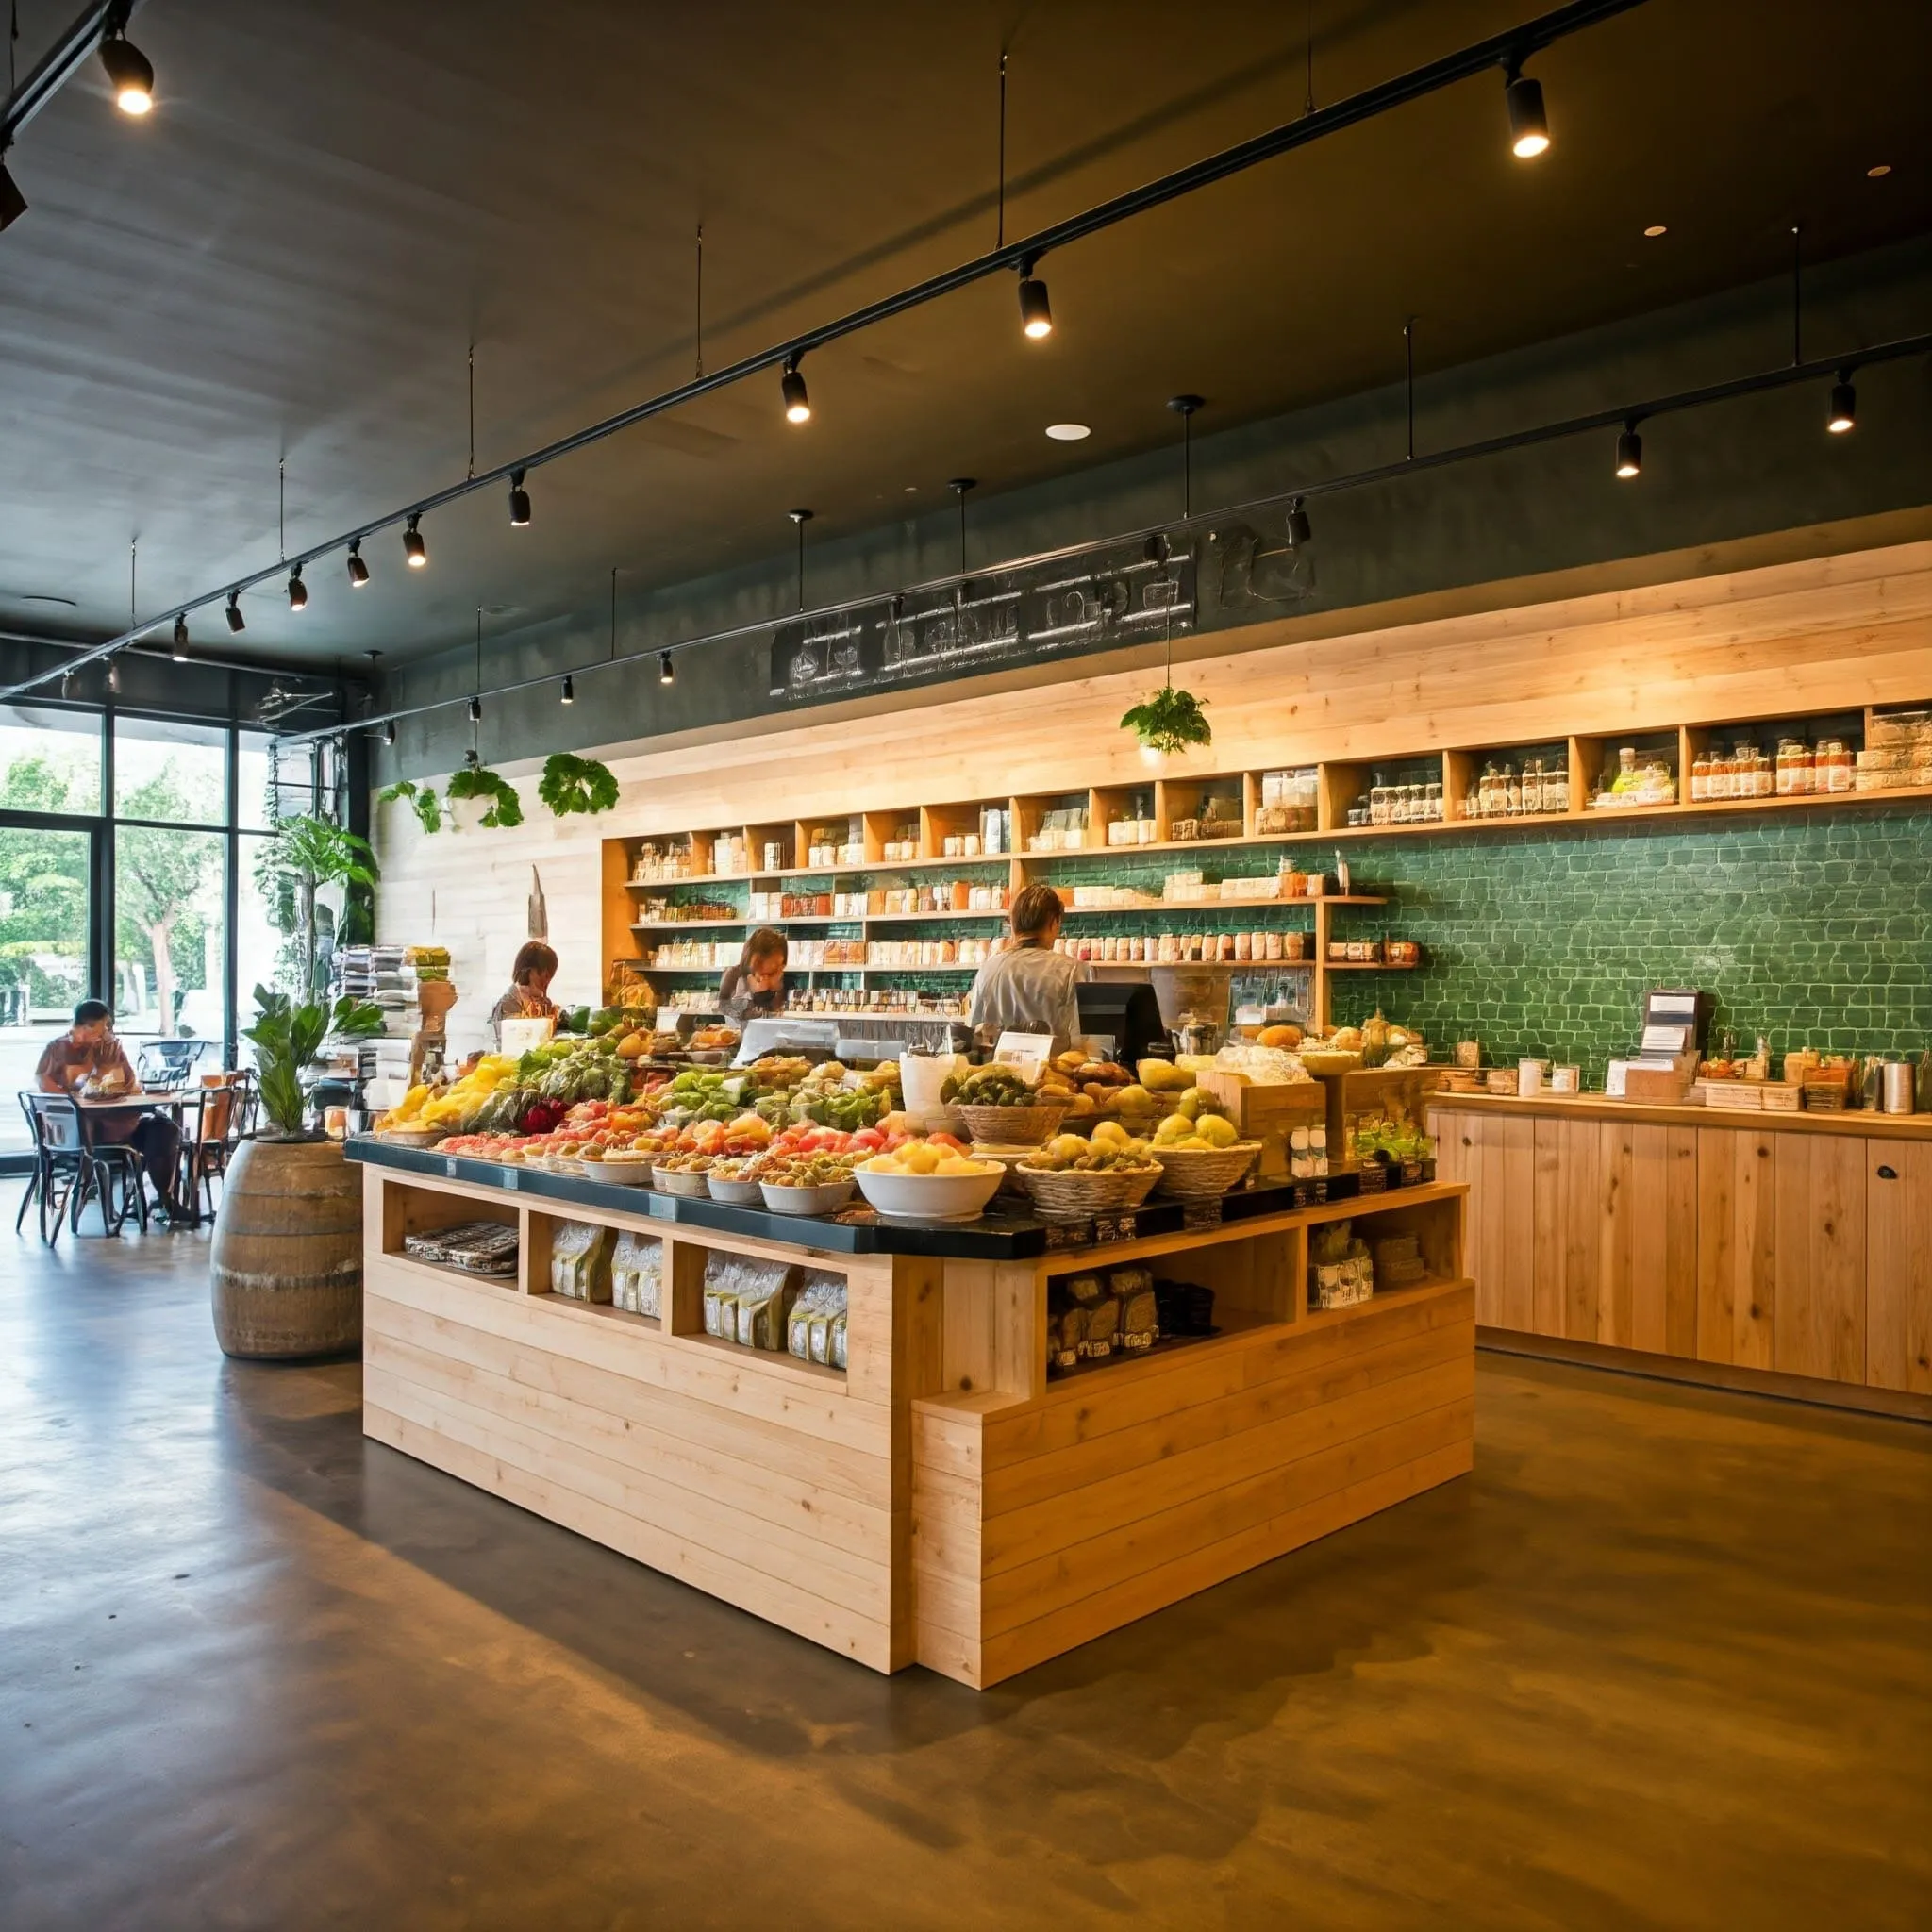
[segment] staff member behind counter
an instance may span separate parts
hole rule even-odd
[[[1008,913],[1013,942],[981,966],[972,985],[968,1018],[977,1036],[990,1046],[1001,1032],[1051,1033],[1055,1054],[1067,1050],[1082,1034],[1075,988],[1089,976],[1085,966],[1053,949],[1062,925],[1063,905],[1051,887],[1036,884],[1021,890]]]
[[[557,1017],[559,1008],[547,991],[558,966],[558,955],[547,944],[532,940],[520,948],[513,963],[511,985],[491,1011],[489,1021],[493,1043],[501,1049],[501,1022],[508,1019]]]
[[[724,1018],[741,1028],[748,1019],[774,1015],[783,1010],[785,1003],[784,980],[789,956],[788,942],[782,934],[769,927],[754,930],[744,942],[740,960],[722,974],[717,1004]]]

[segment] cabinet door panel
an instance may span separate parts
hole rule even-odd
[[[1773,1367],[1783,1373],[1862,1383],[1866,1370],[1866,1217],[1865,1142],[1852,1138],[1787,1132],[1775,1136],[1776,1196],[1774,1345]]]
[[[1864,1142],[1867,1211],[1866,1283],[1867,1300],[1865,1380],[1872,1387],[1925,1394],[1932,1393],[1932,1144],[1874,1139]]]
[[[1631,1195],[1632,1332],[1626,1346],[1689,1357],[1696,1354],[1697,1307],[1697,1129],[1645,1125],[1635,1129]]]
[[[1774,1257],[1776,1179],[1772,1133],[1760,1128],[1698,1128],[1697,1358],[1767,1370],[1774,1365]]]

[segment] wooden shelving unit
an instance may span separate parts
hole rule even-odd
[[[635,941],[649,933],[695,930],[703,922],[639,922],[631,900],[678,888],[855,879],[864,874],[947,874],[983,881],[994,868],[1005,868],[1010,895],[1035,880],[1053,883],[1067,864],[1110,859],[1136,863],[1151,856],[1193,858],[1210,872],[1317,844],[1332,848],[1358,840],[1402,840],[1620,825],[1863,807],[1912,806],[1932,799],[1932,786],[1693,802],[1682,798],[1694,759],[1710,745],[1829,724],[1837,736],[1852,731],[1857,713],[1821,718],[1712,721],[1531,742],[1464,746],[1297,767],[1315,773],[1316,825],[1296,831],[1261,831],[1262,771],[1166,772],[1146,781],[958,800],[735,827],[667,832],[605,841],[605,958],[635,958]],[[1310,973],[1309,1012],[1321,1024],[1328,1022],[1330,973],[1413,971],[1381,963],[1326,959],[1334,908],[1383,905],[1380,896],[1330,894],[1320,897],[1169,901],[1141,907],[1068,908],[1070,922],[1191,913],[1279,924],[1283,912],[1312,908],[1311,957],[1302,961],[1095,962],[1097,971]],[[1551,760],[1560,755],[1568,768],[1568,809],[1495,818],[1465,816],[1465,799],[1488,761]],[[1670,763],[1681,796],[1674,804],[1597,810],[1589,805],[1594,777],[1624,743]],[[1379,773],[1440,774],[1444,815],[1440,821],[1351,826],[1345,817]],[[761,920],[777,927],[903,925],[922,921],[998,924],[1003,912],[944,910]],[[1241,804],[1239,835],[1177,841],[1167,835],[1175,822],[1195,821],[1209,797]],[[763,866],[770,846],[792,860],[809,853],[819,828],[834,829],[860,857],[842,864]],[[1085,810],[1081,844],[1046,851],[1025,850],[1051,813]],[[681,849],[691,871],[680,877],[634,878],[636,856],[644,848]],[[823,968],[861,982],[878,975],[971,975],[976,966]],[[1002,812],[1014,852],[966,852],[965,841],[978,841],[988,808]],[[1150,814],[1156,837],[1144,842],[1106,843],[1109,824],[1143,822]],[[712,858],[739,838],[758,869],[715,872]],[[918,855],[887,858],[883,854],[916,831]],[[749,919],[711,922],[728,931],[749,930]],[[1869,739],[1874,712],[1868,708],[1861,723]]]

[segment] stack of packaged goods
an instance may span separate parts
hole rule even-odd
[[[1324,1309],[1342,1307],[1368,1301],[1375,1288],[1375,1264],[1366,1242],[1353,1237],[1351,1221],[1341,1220],[1310,1229],[1308,1242],[1308,1280],[1309,1307]]]
[[[399,1104],[411,1082],[411,1042],[420,1024],[419,984],[424,979],[448,978],[449,956],[446,949],[388,945],[352,945],[337,948],[332,966],[332,995],[350,996],[376,1005],[384,1013],[384,1031],[356,1042],[357,1071],[363,1087],[364,1104],[372,1109],[386,1109]]]

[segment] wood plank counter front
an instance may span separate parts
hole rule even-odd
[[[1472,1468],[1474,1301],[1462,1258],[1464,1188],[1441,1183],[1114,1244],[992,1260],[946,1255],[942,1230],[906,1238],[925,1252],[855,1252],[809,1223],[770,1221],[799,1238],[781,1241],[688,1223],[652,1194],[602,1187],[561,1201],[504,1183],[393,1165],[365,1150],[365,1433],[882,1673],[915,1662],[982,1688]],[[1045,1320],[1052,1277],[1139,1264],[1214,1291],[1217,1334],[1048,1379]],[[849,1366],[842,1373],[702,1333],[703,1272],[716,1254],[793,1261],[845,1276]],[[562,1221],[591,1221],[662,1242],[664,1314],[648,1319],[549,1293],[549,1241]],[[1428,1278],[1345,1310],[1307,1308],[1308,1229],[1340,1217],[1418,1237]],[[479,1218],[516,1224],[522,1235],[517,1276],[484,1280],[403,1254],[404,1236]]]
[[[1479,1324],[1499,1329],[1877,1391],[1907,1399],[1887,1405],[1932,1413],[1932,1116],[1889,1116],[1866,1111],[1784,1114],[1626,1103],[1598,1096],[1510,1098],[1440,1093],[1429,1102],[1441,1174],[1470,1184],[1470,1254]]]

